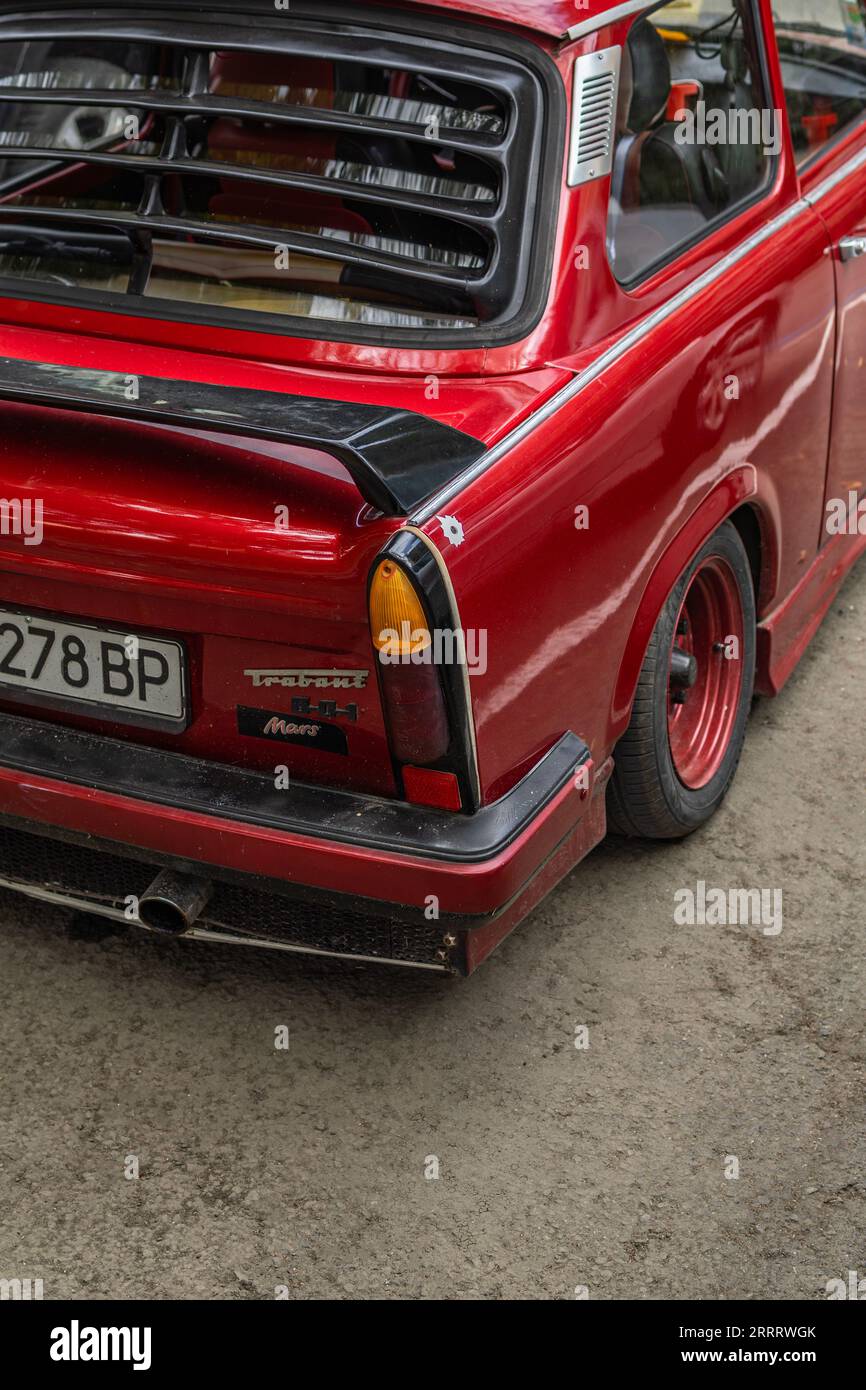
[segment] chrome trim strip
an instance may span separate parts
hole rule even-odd
[[[324,949],[271,941],[263,938],[239,936],[203,928],[192,927],[189,931],[177,935],[176,940],[193,939],[210,941],[216,944],[227,944],[366,963],[398,966],[405,968],[429,970],[435,973],[449,973],[447,966],[346,952],[329,951]],[[140,921],[127,918],[122,910],[108,907],[84,897],[79,898],[15,880],[0,877],[0,887],[51,905],[105,917],[165,938],[165,934],[155,932]]]
[[[626,3],[619,4],[600,14],[588,18],[569,28],[563,37],[569,41],[577,40],[630,16],[652,8],[657,4],[659,0],[626,0]]]
[[[866,148],[849,159],[833,173],[829,175],[810,192],[803,195],[803,200],[811,206],[830,192],[850,175],[866,164]]]
[[[144,930],[150,930],[143,925],[126,918],[122,910],[103,905],[96,900],[76,897],[12,879],[0,876],[0,887],[59,907],[65,907],[124,922],[128,925],[141,925]]]
[[[579,394],[616,362],[644,340],[652,331],[699,295],[755,250],[803,213],[810,205],[802,198],[762,227],[674,296],[638,322],[618,340],[543,404],[537,410],[422,506],[409,520],[415,526],[422,526],[451,504],[456,496]]]
[[[391,958],[344,952],[330,951],[319,948],[301,946],[294,944],[275,942],[259,938],[237,936],[208,929],[194,927],[179,936],[177,940],[192,939],[207,940],[217,944],[227,944],[275,950],[280,952],[337,959],[353,962],[387,965],[413,969],[427,970],[438,974],[449,973],[446,966],[423,962],[405,961]]]

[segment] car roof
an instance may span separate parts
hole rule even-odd
[[[587,10],[575,4],[575,0],[400,0],[408,7],[419,7],[449,11],[512,23],[558,38],[587,16]],[[593,7],[593,13],[599,13],[615,4],[619,0],[600,0]]]

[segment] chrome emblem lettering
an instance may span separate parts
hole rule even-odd
[[[303,735],[315,738],[319,731],[319,724],[298,724],[273,716],[265,725],[263,731],[264,735],[273,735],[294,736]]]
[[[302,669],[247,669],[243,674],[251,679],[254,687],[264,687],[279,686],[297,689],[315,688],[320,689],[332,688],[337,689],[364,689],[369,675],[368,670]]]

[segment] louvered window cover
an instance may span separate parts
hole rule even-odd
[[[181,0],[171,6],[127,8],[88,6],[0,19],[0,294],[321,338],[456,343],[476,334],[488,342],[517,339],[538,320],[549,273],[552,215],[542,216],[543,186],[561,152],[561,84],[542,50],[492,31],[467,31],[385,10],[341,12],[323,2],[306,11],[295,3],[275,18],[274,6],[192,7]]]

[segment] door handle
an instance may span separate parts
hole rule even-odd
[[[840,258],[843,262],[858,258],[866,254],[866,235],[855,235],[842,238],[838,244],[838,250]]]

